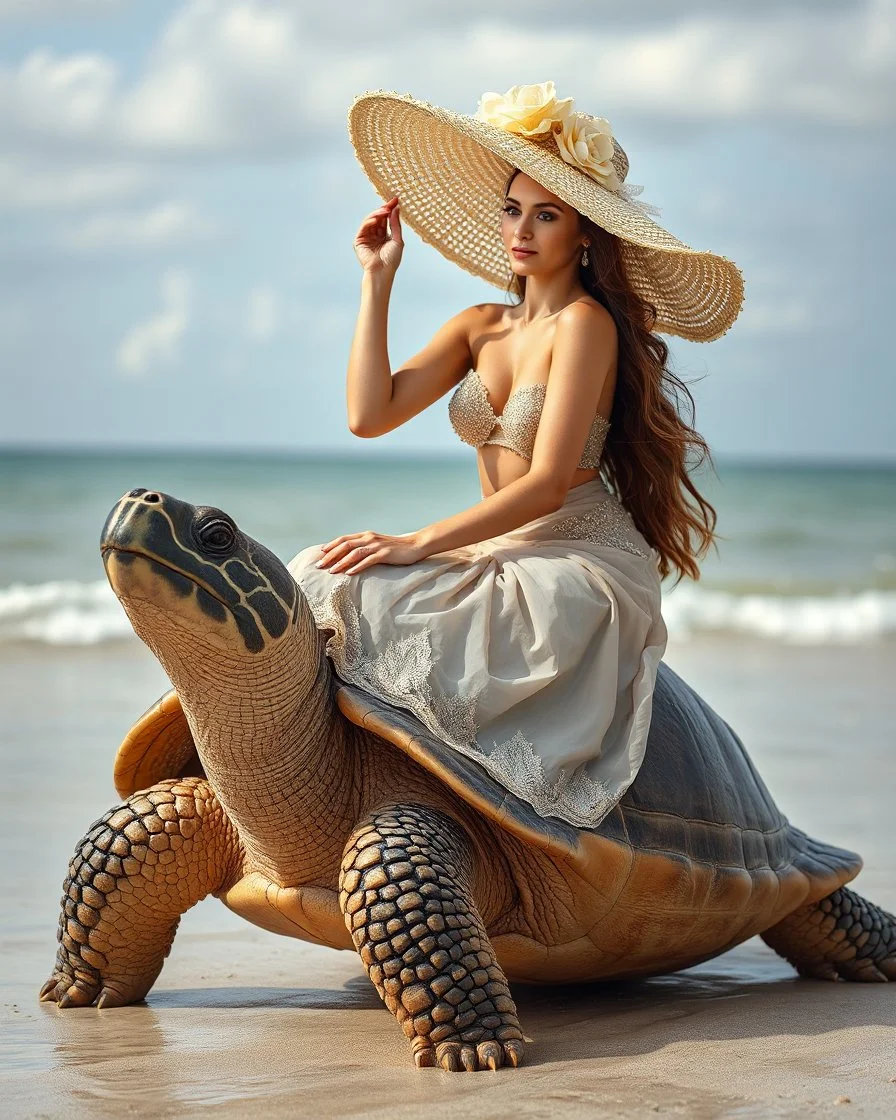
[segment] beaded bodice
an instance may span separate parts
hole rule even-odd
[[[449,417],[453,428],[462,441],[478,448],[486,444],[495,444],[509,448],[530,461],[547,387],[542,382],[520,386],[512,392],[500,416],[496,415],[490,403],[486,389],[475,370],[470,370],[456,388],[449,401]],[[590,469],[598,467],[610,423],[599,415],[595,415],[578,465],[579,469]]]

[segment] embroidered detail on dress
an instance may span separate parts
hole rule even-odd
[[[477,728],[475,717],[476,698],[457,695],[434,695],[430,680],[433,667],[431,630],[424,626],[412,634],[388,641],[384,647],[371,656],[365,654],[357,611],[349,593],[351,577],[344,574],[334,579],[332,588],[323,596],[311,595],[303,590],[318,628],[334,629],[335,633],[328,639],[325,652],[330,657],[340,677],[414,712],[429,729],[453,746],[469,746],[475,739]]]
[[[501,743],[486,757],[501,777],[502,782],[513,792],[528,802],[542,816],[559,816],[580,827],[590,827],[597,816],[602,817],[617,803],[605,784],[591,779],[581,766],[571,773],[561,768],[555,781],[551,784],[546,778],[541,760],[535,751],[534,745],[518,730],[512,738]]]
[[[637,531],[630,513],[616,500],[611,498],[600,502],[592,509],[581,515],[571,515],[555,523],[550,527],[550,531],[567,539],[585,539],[604,546],[619,548],[647,559],[649,555],[637,542],[634,535]]]
[[[593,827],[617,802],[606,787],[587,776],[581,767],[571,774],[562,768],[553,783],[547,781],[543,766],[532,745],[520,731],[487,753],[477,741],[476,695],[435,695],[430,681],[433,665],[431,630],[424,625],[415,633],[391,640],[372,657],[364,653],[359,617],[349,591],[351,576],[343,574],[333,578],[333,585],[323,596],[303,591],[318,629],[333,629],[325,650],[339,677],[413,712],[436,737],[477,762],[504,787],[528,803],[542,816],[558,816],[578,827]]]

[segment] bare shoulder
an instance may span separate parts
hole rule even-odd
[[[487,333],[499,326],[507,309],[506,305],[497,303],[479,303],[470,306],[459,312],[455,319],[464,328],[470,346],[475,347],[476,343]]]
[[[481,321],[493,320],[502,316],[508,309],[506,304],[486,302],[473,305],[466,309],[467,313]]]
[[[506,305],[497,303],[478,303],[466,308],[461,313],[472,327],[480,329],[491,327],[502,318],[507,309]]]
[[[609,340],[615,337],[617,330],[615,322],[610,312],[601,304],[590,297],[584,297],[564,307],[557,317],[557,328],[567,334],[579,334],[583,332],[596,341]]]

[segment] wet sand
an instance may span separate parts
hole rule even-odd
[[[60,1010],[37,1002],[37,991],[52,966],[58,898],[67,858],[86,826],[112,803],[111,759],[118,736],[165,684],[145,649],[125,643],[113,651],[9,651],[0,667],[4,684],[2,823],[2,1064],[3,1113],[15,1117],[322,1116],[411,1118],[446,1111],[465,1117],[651,1117],[886,1116],[896,1114],[896,985],[862,985],[802,980],[757,939],[695,969],[637,984],[565,988],[513,988],[530,1046],[522,1069],[468,1075],[413,1069],[402,1033],[380,1003],[356,957],[273,936],[240,921],[211,899],[186,915],[167,964],[146,1003],[129,1008]],[[867,864],[854,887],[880,905],[896,911],[896,767],[894,740],[896,646],[806,648],[716,639],[670,648],[667,659],[740,733],[782,808],[801,828],[863,853]]]

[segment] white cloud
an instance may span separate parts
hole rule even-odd
[[[0,119],[8,144],[39,140],[42,151],[51,140],[66,146],[78,143],[95,143],[109,130],[119,75],[117,65],[101,54],[83,52],[61,57],[43,47],[28,55],[17,69],[0,69]]]
[[[609,28],[650,25],[661,26],[688,18],[725,15],[738,20],[783,11],[796,14],[835,12],[854,14],[866,6],[867,0],[678,0],[673,4],[666,0],[565,0],[561,10],[567,21],[586,30],[591,26],[604,32]],[[382,10],[375,5],[359,5],[351,12],[351,24],[354,35],[373,47],[394,37],[394,23],[406,29],[419,19],[421,11],[420,0],[391,0],[389,20],[383,19]],[[316,36],[340,45],[345,41],[345,8],[335,4],[305,3],[293,1],[290,7],[302,9],[302,26]],[[454,0],[450,5],[429,5],[425,11],[425,21],[428,32],[450,33],[459,26],[468,26],[482,17],[482,0]],[[546,8],[543,0],[514,0],[512,10],[514,23],[528,26],[540,34],[557,22],[556,12]]]
[[[602,22],[580,3],[550,23],[514,10],[506,19],[471,5],[468,18],[452,18],[434,35],[429,15],[406,1],[400,42],[390,29],[401,13],[369,23],[377,32],[344,34],[345,9],[276,0],[191,0],[177,9],[148,53],[142,75],[125,89],[116,63],[96,52],[62,56],[45,49],[35,50],[16,68],[0,69],[0,138],[19,145],[76,145],[101,151],[137,151],[171,157],[270,151],[280,155],[307,154],[313,146],[345,143],[345,112],[356,92],[386,84],[472,113],[478,93],[524,80],[555,78],[562,93],[571,93],[582,106],[599,112],[609,99],[615,113],[639,114],[667,129],[734,120],[788,120],[858,127],[892,122],[896,105],[896,0],[866,0],[865,4],[685,5],[674,21]],[[338,51],[332,44],[338,23]]]
[[[107,164],[76,166],[43,164],[11,156],[6,158],[0,157],[0,208],[13,209],[75,209],[129,198],[146,186],[149,178],[147,172],[134,166]]]
[[[151,249],[168,247],[211,236],[215,231],[214,225],[198,213],[192,203],[184,201],[169,201],[140,212],[124,212],[100,213],[63,232],[60,239],[63,247],[79,252]]]
[[[116,355],[119,370],[125,374],[133,376],[145,375],[161,365],[170,365],[179,358],[180,346],[189,324],[191,306],[192,286],[189,276],[181,270],[171,269],[162,276],[162,309],[147,320],[132,327],[123,338]]]
[[[277,332],[280,322],[280,308],[278,296],[274,289],[269,286],[261,286],[254,289],[249,295],[247,311],[246,330],[249,337],[259,342],[265,342],[271,339]]]

